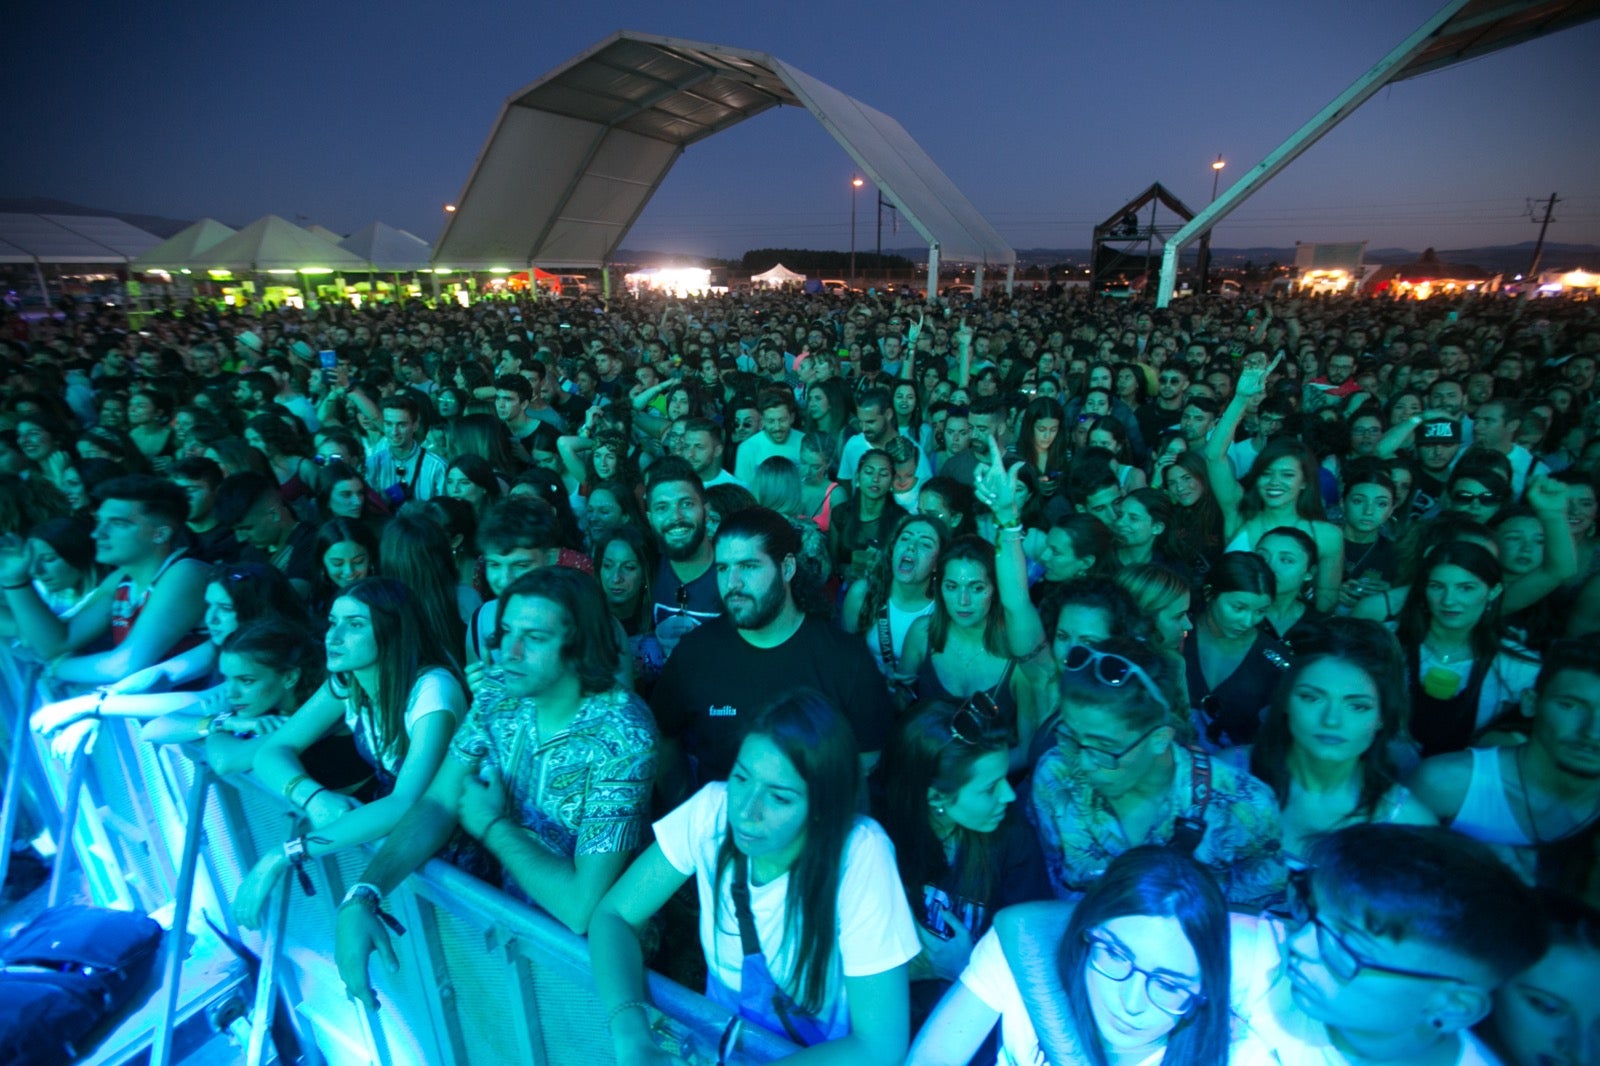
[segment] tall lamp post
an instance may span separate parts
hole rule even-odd
[[[858,190],[864,185],[864,179],[858,175],[852,178],[851,183],[852,188],[851,199],[851,233],[850,256],[850,289],[856,288],[856,227]]]
[[[1203,295],[1209,291],[1209,272],[1211,231],[1209,227],[1202,237],[1199,255],[1199,283],[1198,292]],[[1220,174],[1226,165],[1220,152],[1211,166],[1213,173],[1213,184],[1210,202],[1214,204],[1217,194]]]

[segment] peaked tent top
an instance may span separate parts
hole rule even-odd
[[[1006,266],[1015,262],[1015,252],[897,121],[766,53],[655,35],[620,31],[508,97],[436,245],[435,264],[461,268],[598,267],[607,263],[686,147],[776,106],[803,107],[814,116],[911,226],[945,258]]]
[[[767,271],[753,275],[751,280],[773,283],[779,283],[793,281],[805,281],[808,276],[792,271],[779,262]]]
[[[267,215],[208,249],[204,249],[183,266],[195,269],[226,269],[232,271],[299,270],[322,268],[362,269],[367,265],[363,260],[335,244],[277,216]]]
[[[213,247],[237,232],[224,224],[208,217],[194,223],[139,257],[132,265],[138,270],[181,269],[199,253]]]
[[[428,243],[408,232],[375,220],[361,230],[340,242],[340,247],[357,256],[377,270],[387,272],[413,271],[428,268],[432,250]]]

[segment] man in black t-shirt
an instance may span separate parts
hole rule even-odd
[[[765,706],[789,690],[804,686],[820,691],[841,710],[854,729],[865,773],[876,763],[890,730],[892,709],[886,685],[863,641],[802,610],[812,600],[809,575],[796,582],[801,541],[792,523],[774,511],[755,506],[724,518],[715,541],[715,574],[725,614],[686,634],[668,661],[650,700],[663,740],[659,783],[663,801],[676,804],[698,783],[726,779],[749,721]],[[693,774],[687,777],[684,756],[692,760]]]

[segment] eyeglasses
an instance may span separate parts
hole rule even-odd
[[[951,720],[951,738],[971,746],[980,745],[999,723],[999,711],[994,701],[986,692],[976,692],[963,703]]]
[[[1172,1016],[1180,1017],[1207,1001],[1204,994],[1183,985],[1165,974],[1144,969],[1138,966],[1121,946],[1094,933],[1085,931],[1084,938],[1088,946],[1088,961],[1094,970],[1113,981],[1120,982],[1128,980],[1136,973],[1142,975],[1145,981],[1145,994],[1150,1003],[1158,1009]]]
[[[1146,731],[1124,748],[1119,751],[1104,749],[1085,744],[1072,732],[1063,727],[1058,729],[1057,736],[1067,747],[1077,752],[1080,757],[1086,757],[1092,766],[1099,769],[1112,770],[1118,768],[1122,759],[1126,757],[1166,723],[1160,723]]]
[[[1077,644],[1067,648],[1062,664],[1065,671],[1078,672],[1093,667],[1093,678],[1099,683],[1114,688],[1122,687],[1130,681],[1134,681],[1141,685],[1149,696],[1159,704],[1166,713],[1171,711],[1170,703],[1148,674],[1135,663],[1117,654],[1098,651],[1083,644]]]
[[[1462,490],[1456,490],[1451,493],[1452,500],[1456,505],[1466,506],[1474,504],[1485,506],[1492,506],[1497,504],[1500,498],[1497,493],[1486,491],[1475,493]]]
[[[1394,967],[1377,962],[1357,952],[1330,926],[1318,917],[1316,901],[1312,892],[1312,870],[1298,868],[1289,874],[1289,900],[1291,920],[1295,929],[1303,929],[1308,922],[1316,927],[1317,950],[1321,962],[1335,978],[1342,982],[1351,982],[1365,970],[1418,979],[1440,981],[1471,986],[1469,982],[1453,976]]]
[[[1176,384],[1180,383],[1184,380],[1181,376],[1173,375],[1164,375],[1157,380],[1161,384]]]

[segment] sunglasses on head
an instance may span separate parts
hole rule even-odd
[[[1092,669],[1092,675],[1097,682],[1108,687],[1119,688],[1131,682],[1139,684],[1151,698],[1159,704],[1163,710],[1170,713],[1171,705],[1150,676],[1135,663],[1117,654],[1098,651],[1086,645],[1077,644],[1068,648],[1062,662],[1064,671],[1075,672]]]
[[[981,745],[988,734],[993,732],[999,724],[999,710],[993,699],[987,693],[979,691],[969,697],[956,712],[951,721],[951,738],[971,746]]]

